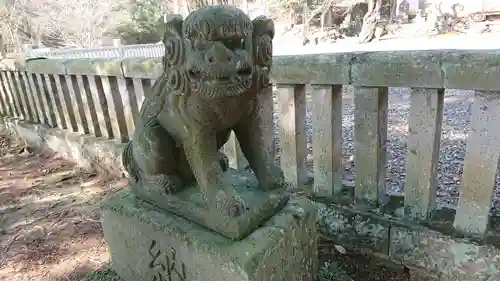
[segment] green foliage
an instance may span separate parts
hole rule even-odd
[[[125,19],[116,28],[116,33],[122,40],[126,44],[138,44],[155,43],[161,40],[163,36],[163,15],[167,12],[162,2],[155,0],[126,0],[118,6],[114,8],[118,11],[123,11],[125,15]]]

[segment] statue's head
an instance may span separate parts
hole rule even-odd
[[[269,73],[272,62],[272,39],[274,35],[274,26],[272,21],[264,17],[259,17],[252,21],[248,17],[244,12],[231,6],[217,5],[200,8],[193,12],[184,20],[179,16],[173,16],[167,20],[164,42],[166,51],[164,61],[165,71],[170,73],[170,81],[179,86],[181,90],[207,98],[214,98],[228,96],[237,96],[251,89],[269,84]]]

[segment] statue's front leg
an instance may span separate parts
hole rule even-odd
[[[232,184],[225,175],[220,164],[220,156],[217,150],[216,136],[208,133],[203,133],[197,132],[184,140],[183,144],[186,157],[195,177],[199,187],[205,198],[209,207],[216,212],[226,216],[237,216],[243,213],[246,209],[245,205],[242,199],[234,190]]]
[[[246,118],[236,125],[234,129],[235,134],[240,144],[241,150],[248,161],[251,168],[258,179],[260,188],[267,190],[284,187],[284,178],[283,173],[279,166],[276,164],[274,156],[271,151],[267,148],[265,138],[269,136],[264,135],[265,132],[262,128],[262,116],[258,116],[257,114],[254,114],[248,118]]]

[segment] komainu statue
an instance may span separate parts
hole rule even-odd
[[[167,21],[164,39],[165,53],[163,60],[164,72],[151,89],[142,105],[132,140],[127,145],[123,153],[123,163],[129,174],[130,184],[134,193],[138,197],[235,238],[249,231],[250,226],[271,216],[286,203],[283,174],[275,162],[274,156],[265,148],[260,109],[258,98],[264,88],[269,86],[269,74],[272,62],[272,41],[274,34],[274,25],[272,20],[262,17],[251,20],[240,10],[231,6],[217,5],[204,7],[193,12],[183,20],[181,16],[172,16]],[[259,192],[267,195],[258,200],[253,199],[254,209],[235,189],[234,174],[227,173],[227,159],[218,150],[228,141],[231,131],[235,133],[244,155],[247,159],[258,183]]]

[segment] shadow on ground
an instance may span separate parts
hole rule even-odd
[[[111,180],[102,177],[93,172],[79,169],[74,164],[47,153],[39,153],[16,143],[11,143],[6,139],[0,137],[0,279],[23,281],[54,280],[74,281],[79,280],[91,272],[102,267],[109,259],[109,255],[100,224],[99,203],[102,198],[125,186],[124,180]]]

